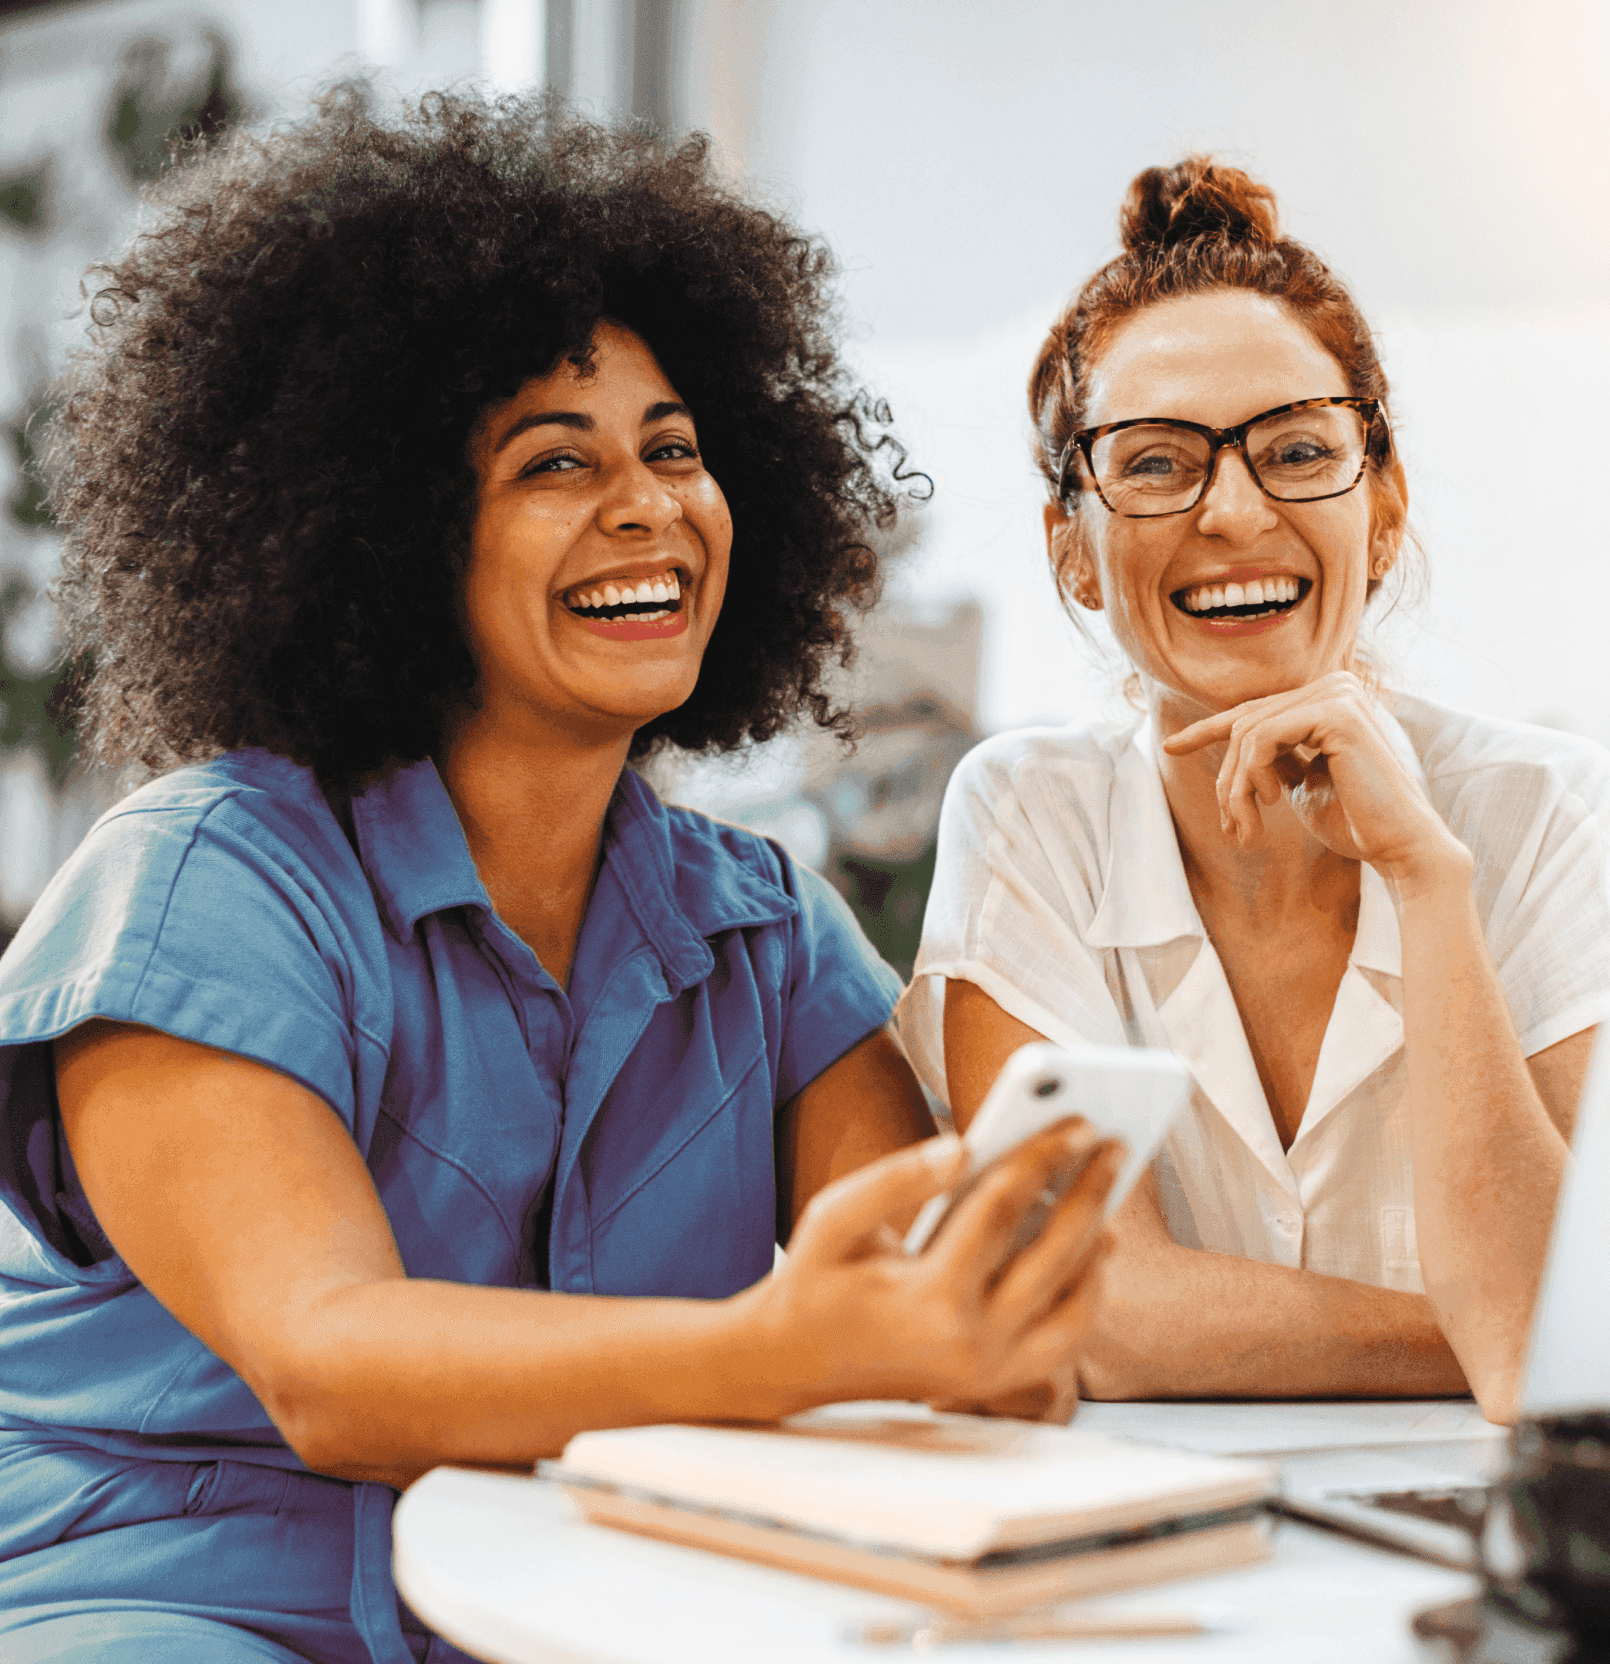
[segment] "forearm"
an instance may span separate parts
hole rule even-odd
[[[1461,1395],[1470,1389],[1426,1297],[1321,1274],[1168,1244],[1117,1255],[1109,1267],[1094,1329],[1081,1369],[1081,1391],[1091,1399],[1342,1397],[1431,1397]]]
[[[1512,1416],[1532,1308],[1545,1259],[1556,1200],[1568,1150],[1546,1111],[1523,1059],[1506,1001],[1489,958],[1465,873],[1456,872],[1434,885],[1401,892],[1405,1048],[1411,1099],[1415,1210],[1420,1260],[1432,1304],[1485,1412],[1497,1420]]]
[[[807,1384],[822,1362],[768,1351],[746,1297],[727,1300],[627,1299],[475,1287],[400,1277],[340,1289],[307,1312],[295,1355],[277,1355],[270,1370],[245,1372],[284,1435],[310,1467],[345,1478],[380,1480],[400,1487],[438,1463],[521,1467],[560,1450],[575,1432],[588,1428],[675,1421],[769,1419],[814,1401]]]

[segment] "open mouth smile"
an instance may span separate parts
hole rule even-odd
[[[567,611],[588,622],[651,624],[668,622],[682,609],[682,587],[679,572],[671,569],[653,578],[624,579],[567,591],[563,598]]]
[[[1243,582],[1206,583],[1173,592],[1170,599],[1177,608],[1191,617],[1216,622],[1250,622],[1274,618],[1298,606],[1312,588],[1312,579],[1277,575]]]

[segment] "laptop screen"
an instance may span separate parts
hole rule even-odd
[[[1534,1316],[1521,1400],[1525,1415],[1553,1414],[1610,1406],[1610,1022],[1601,1027],[1577,1115],[1570,1162],[1556,1215],[1543,1286]]]

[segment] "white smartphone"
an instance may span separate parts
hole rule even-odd
[[[1157,1151],[1171,1121],[1189,1095],[1191,1078],[1183,1062],[1172,1051],[1094,1046],[1076,1052],[1048,1043],[1032,1043],[1019,1048],[1006,1062],[962,1140],[969,1159],[963,1178],[954,1188],[929,1201],[915,1219],[904,1244],[908,1255],[922,1251],[960,1194],[987,1165],[1025,1139],[1065,1116],[1080,1115],[1102,1136],[1119,1136],[1127,1146],[1123,1163],[1106,1202],[1104,1217],[1111,1217]]]

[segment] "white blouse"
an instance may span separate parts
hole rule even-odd
[[[958,766],[944,801],[936,872],[913,982],[897,1013],[903,1044],[928,1086],[946,1099],[942,1033],[945,978],[972,981],[1010,1014],[1055,1042],[1163,1047],[1179,1053],[1193,1073],[1194,1091],[1154,1167],[1171,1236],[1180,1243],[1419,1293],[1423,1287],[1416,1248],[1402,1019],[1400,940],[1396,912],[1383,880],[1365,865],[1356,937],[1325,1034],[1309,1099],[1291,1149],[1283,1152],[1229,986],[1191,897],[1147,724],[1016,731],[985,741]],[[1610,752],[1571,735],[1473,716],[1394,694],[1388,732],[1418,767],[1435,808],[1475,856],[1474,900],[1526,1056],[1610,1017]]]

